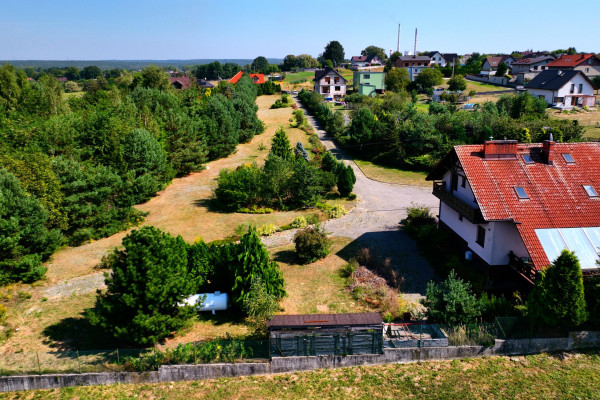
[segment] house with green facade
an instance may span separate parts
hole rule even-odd
[[[354,71],[353,76],[353,81],[354,91],[360,94],[371,96],[375,96],[376,93],[382,93],[385,89],[385,77],[387,75],[383,72],[361,71]]]

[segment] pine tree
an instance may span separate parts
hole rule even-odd
[[[284,279],[277,263],[271,260],[267,251],[259,236],[255,227],[251,226],[248,231],[240,240],[238,247],[238,261],[232,270],[235,280],[232,289],[232,300],[238,307],[242,308],[250,295],[253,282],[257,277],[261,279],[267,293],[274,296],[278,300],[282,298],[286,295],[284,288]]]
[[[351,166],[343,166],[343,164],[338,168],[337,180],[337,184],[338,190],[341,196],[346,197],[352,192],[353,186],[356,180],[356,178]]]
[[[187,245],[180,236],[176,238],[153,227],[147,226],[132,232],[123,239],[123,250],[117,250],[109,257],[108,262],[112,269],[112,273],[106,280],[108,291],[98,295],[95,308],[89,311],[86,315],[91,324],[99,327],[124,342],[146,345],[154,344],[168,336],[174,331],[181,329],[189,318],[193,315],[193,309],[189,307],[179,307],[178,303],[195,291],[194,280],[188,275]]]
[[[567,250],[563,250],[559,257],[555,260],[549,268],[542,272],[536,280],[534,288],[529,297],[527,305],[528,313],[534,323],[539,323],[550,326],[574,327],[586,321],[587,317],[586,304],[584,294],[583,279],[580,264],[575,254]]]
[[[293,154],[291,149],[290,142],[284,128],[280,127],[276,132],[272,140],[272,144],[270,153],[278,156],[285,160],[289,160],[293,158]]]

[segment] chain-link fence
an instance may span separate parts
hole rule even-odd
[[[181,362],[173,353],[175,348],[161,350],[153,348],[141,349],[124,349],[73,351],[33,352],[22,352],[2,354],[0,358],[0,375],[17,375],[63,373],[111,372],[131,369],[134,363],[130,361],[156,354],[160,364],[164,363],[177,364],[198,364],[207,362],[207,357],[202,357],[200,351],[196,352],[204,343],[192,344],[191,356]],[[228,349],[230,344],[235,342],[243,346],[246,354],[245,359],[268,359],[268,340],[247,340],[245,341],[214,341],[209,343],[216,349],[213,354],[214,361],[219,361],[225,357],[220,351]]]

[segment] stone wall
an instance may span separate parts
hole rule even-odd
[[[0,392],[40,389],[51,389],[72,386],[81,386],[111,384],[149,383],[196,380],[290,372],[320,369],[382,364],[472,358],[484,356],[533,354],[545,352],[564,351],[600,347],[600,332],[581,331],[583,332],[571,332],[567,338],[549,338],[496,340],[494,347],[472,346],[461,346],[384,349],[381,355],[322,356],[308,357],[277,357],[268,362],[246,363],[163,366],[156,371],[142,373],[122,372],[13,376],[0,377]]]

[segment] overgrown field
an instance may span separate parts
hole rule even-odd
[[[522,357],[497,357],[436,362],[345,368],[333,370],[322,370],[278,375],[232,378],[202,381],[64,388],[59,390],[35,391],[0,394],[0,399],[134,399],[249,399],[389,399],[396,398],[431,399],[598,399],[600,391],[600,379],[598,375],[600,360],[598,351],[586,354],[570,353],[551,355],[546,354]]]
[[[600,138],[600,111],[583,112],[579,112],[561,113],[556,110],[550,109],[547,112],[552,118],[569,120],[573,121],[575,120],[579,122],[579,124],[583,126],[585,130],[584,135],[584,139],[588,138],[592,138],[596,139]]]

